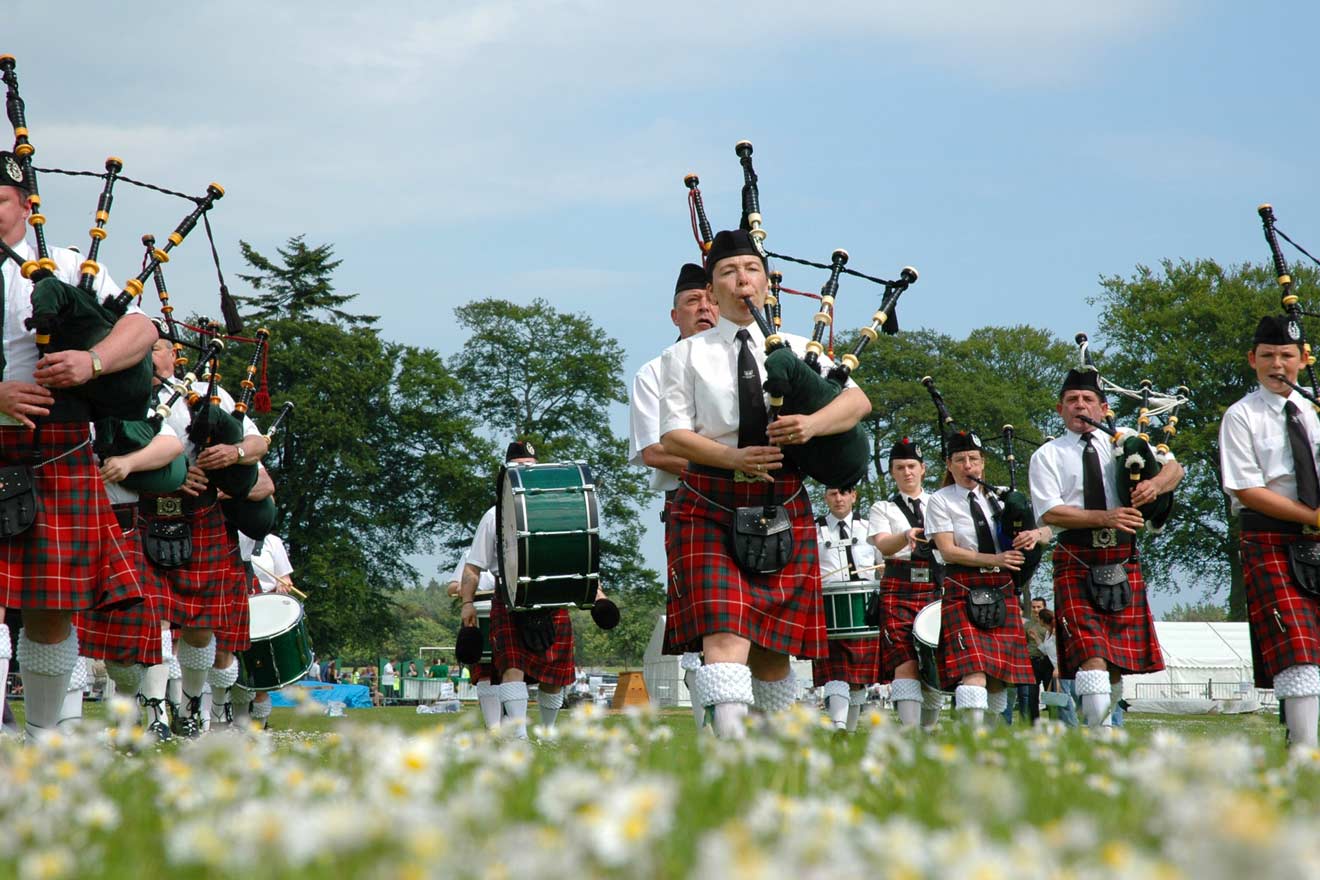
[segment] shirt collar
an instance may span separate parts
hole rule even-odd
[[[755,345],[764,345],[764,338],[760,332],[759,328],[754,321],[745,328],[742,327],[725,317],[721,316],[713,331],[722,341],[731,344],[735,342],[738,331],[742,329],[747,329],[751,338],[751,343]]]

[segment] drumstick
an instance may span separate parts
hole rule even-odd
[[[884,562],[873,566],[857,568],[857,572],[860,573],[884,568]],[[823,579],[844,571],[850,567],[845,565],[832,571],[826,572],[822,575]]]
[[[280,584],[287,588],[290,592],[302,600],[306,600],[307,595],[294,586],[288,578],[283,576],[277,575],[269,569],[253,560],[250,560],[254,567],[259,569],[271,576]]]

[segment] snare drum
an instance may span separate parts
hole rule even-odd
[[[599,584],[600,526],[593,478],[585,462],[509,465],[500,472],[496,530],[502,582],[509,607],[516,610],[567,607],[589,608],[594,604]]]
[[[872,595],[879,591],[879,581],[842,581],[825,583],[822,588],[827,635],[830,640],[842,639],[879,638],[880,628],[868,626],[865,621],[865,608]]]
[[[262,691],[275,690],[296,682],[307,674],[313,662],[313,653],[301,604],[291,596],[275,593],[264,593],[249,596],[251,647],[238,653],[240,668],[239,684],[250,690]]]
[[[941,601],[937,600],[926,605],[916,616],[913,623],[913,639],[916,652],[920,679],[925,686],[934,690],[941,690],[937,653],[941,627]]]

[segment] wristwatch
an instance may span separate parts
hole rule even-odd
[[[91,358],[92,368],[92,378],[94,379],[99,377],[103,371],[103,364],[97,352],[92,348],[87,351]]]
[[[241,444],[235,444],[235,448],[237,453],[237,463],[243,463],[245,456],[245,454]]]

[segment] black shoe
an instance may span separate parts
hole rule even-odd
[[[170,741],[173,737],[171,728],[162,721],[158,720],[150,724],[147,729],[148,733],[155,737],[158,743],[164,743]]]

